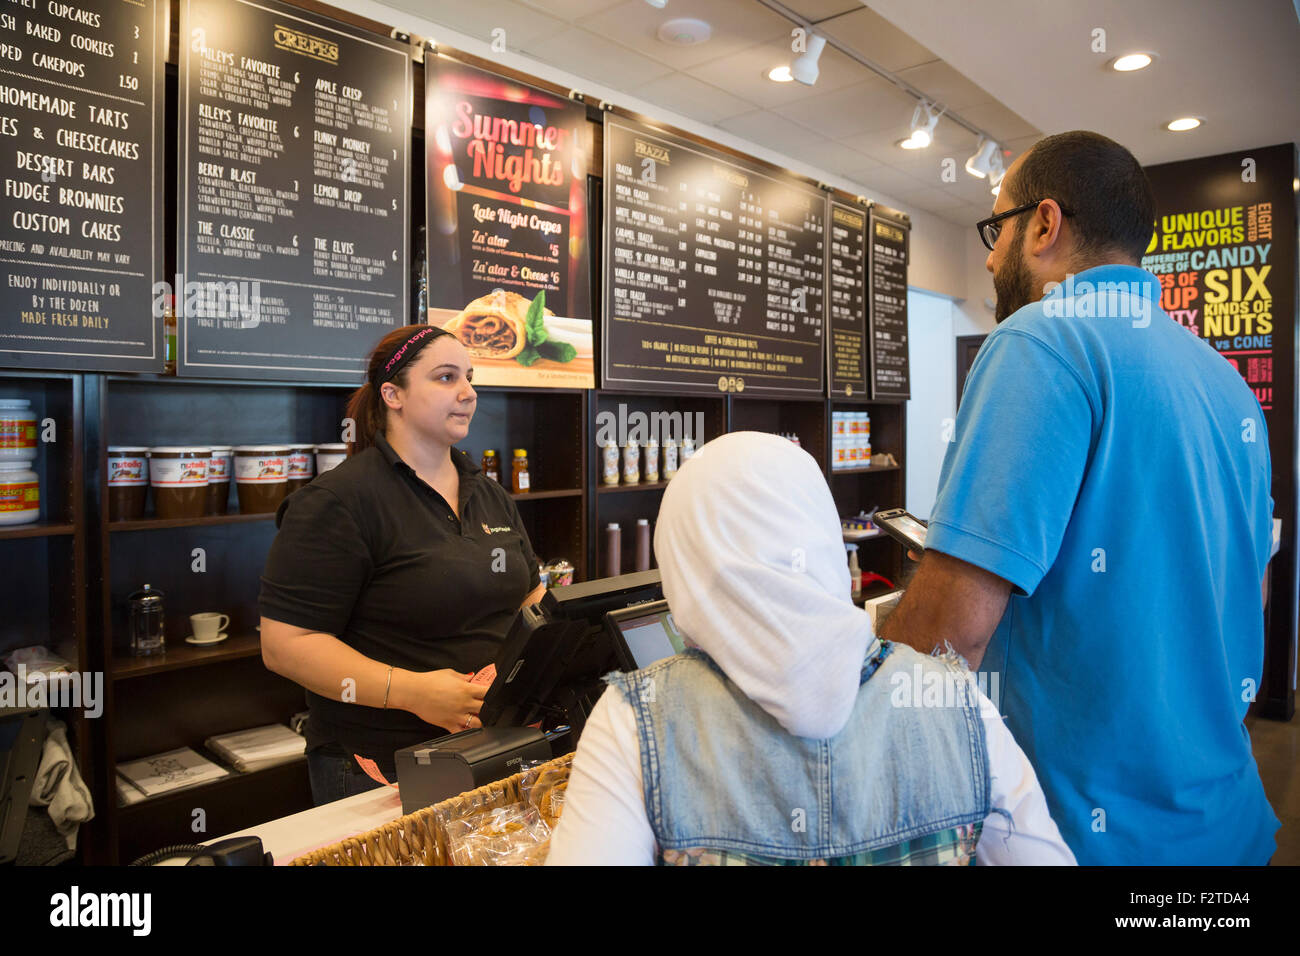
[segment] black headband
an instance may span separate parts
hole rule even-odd
[[[437,338],[452,334],[441,328],[429,324],[420,327],[405,339],[393,352],[383,365],[376,372],[372,378],[371,383],[376,390],[383,384],[392,380],[421,350],[425,346]]]

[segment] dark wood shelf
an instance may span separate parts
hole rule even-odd
[[[352,383],[338,382],[216,378],[168,375],[161,373],[107,373],[104,377],[107,382],[158,385],[194,386],[213,385],[264,388],[286,388],[337,389],[354,390],[360,386],[360,381]]]
[[[166,519],[148,518],[139,520],[108,522],[109,532],[136,531],[145,531],[172,528],[235,524],[272,520],[276,517],[274,512],[253,514],[232,514],[194,518]]]
[[[598,494],[628,492],[661,490],[668,487],[669,481],[660,481],[651,483],[643,482],[636,484],[609,486],[602,485],[598,486]]]
[[[115,681],[225,661],[261,655],[260,636],[255,633],[250,635],[232,635],[221,643],[209,646],[199,646],[186,643],[183,636],[168,638],[166,651],[162,654],[145,657],[136,657],[116,652],[112,656],[110,678]]]
[[[202,756],[230,771],[227,776],[203,783],[178,789],[146,798],[135,803],[117,807],[118,811],[128,817],[134,816],[139,811],[157,808],[159,804],[180,796],[188,801],[196,792],[207,792],[238,785],[242,782],[272,778],[290,771],[296,775],[297,771],[306,761],[305,754],[279,764],[249,772],[240,772],[227,765],[219,758],[200,747],[194,747]],[[113,774],[116,778],[116,767]]]
[[[901,467],[897,465],[873,466],[845,469],[831,469],[831,476],[852,475],[857,475],[871,473],[897,471]]]
[[[533,491],[517,493],[511,493],[512,500],[519,501],[572,497],[581,497],[582,489],[578,489],[568,489]]]
[[[11,539],[72,535],[76,532],[75,525],[71,523],[34,522],[28,524],[9,526],[0,526],[0,540]]]

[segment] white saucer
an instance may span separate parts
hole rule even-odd
[[[227,632],[221,632],[214,638],[206,640],[201,640],[192,635],[185,638],[185,642],[189,644],[203,646],[216,644],[226,640],[228,636]]]

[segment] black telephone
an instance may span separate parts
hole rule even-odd
[[[173,845],[164,847],[133,862],[130,866],[153,866],[173,857],[191,857],[185,866],[274,866],[273,855],[264,851],[260,839],[254,836],[230,838],[210,845]]]

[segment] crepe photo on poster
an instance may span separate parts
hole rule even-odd
[[[452,331],[468,348],[474,361],[475,384],[548,387],[595,387],[590,296],[586,177],[590,137],[584,106],[534,88],[439,56],[426,60],[426,121],[428,322]]]

